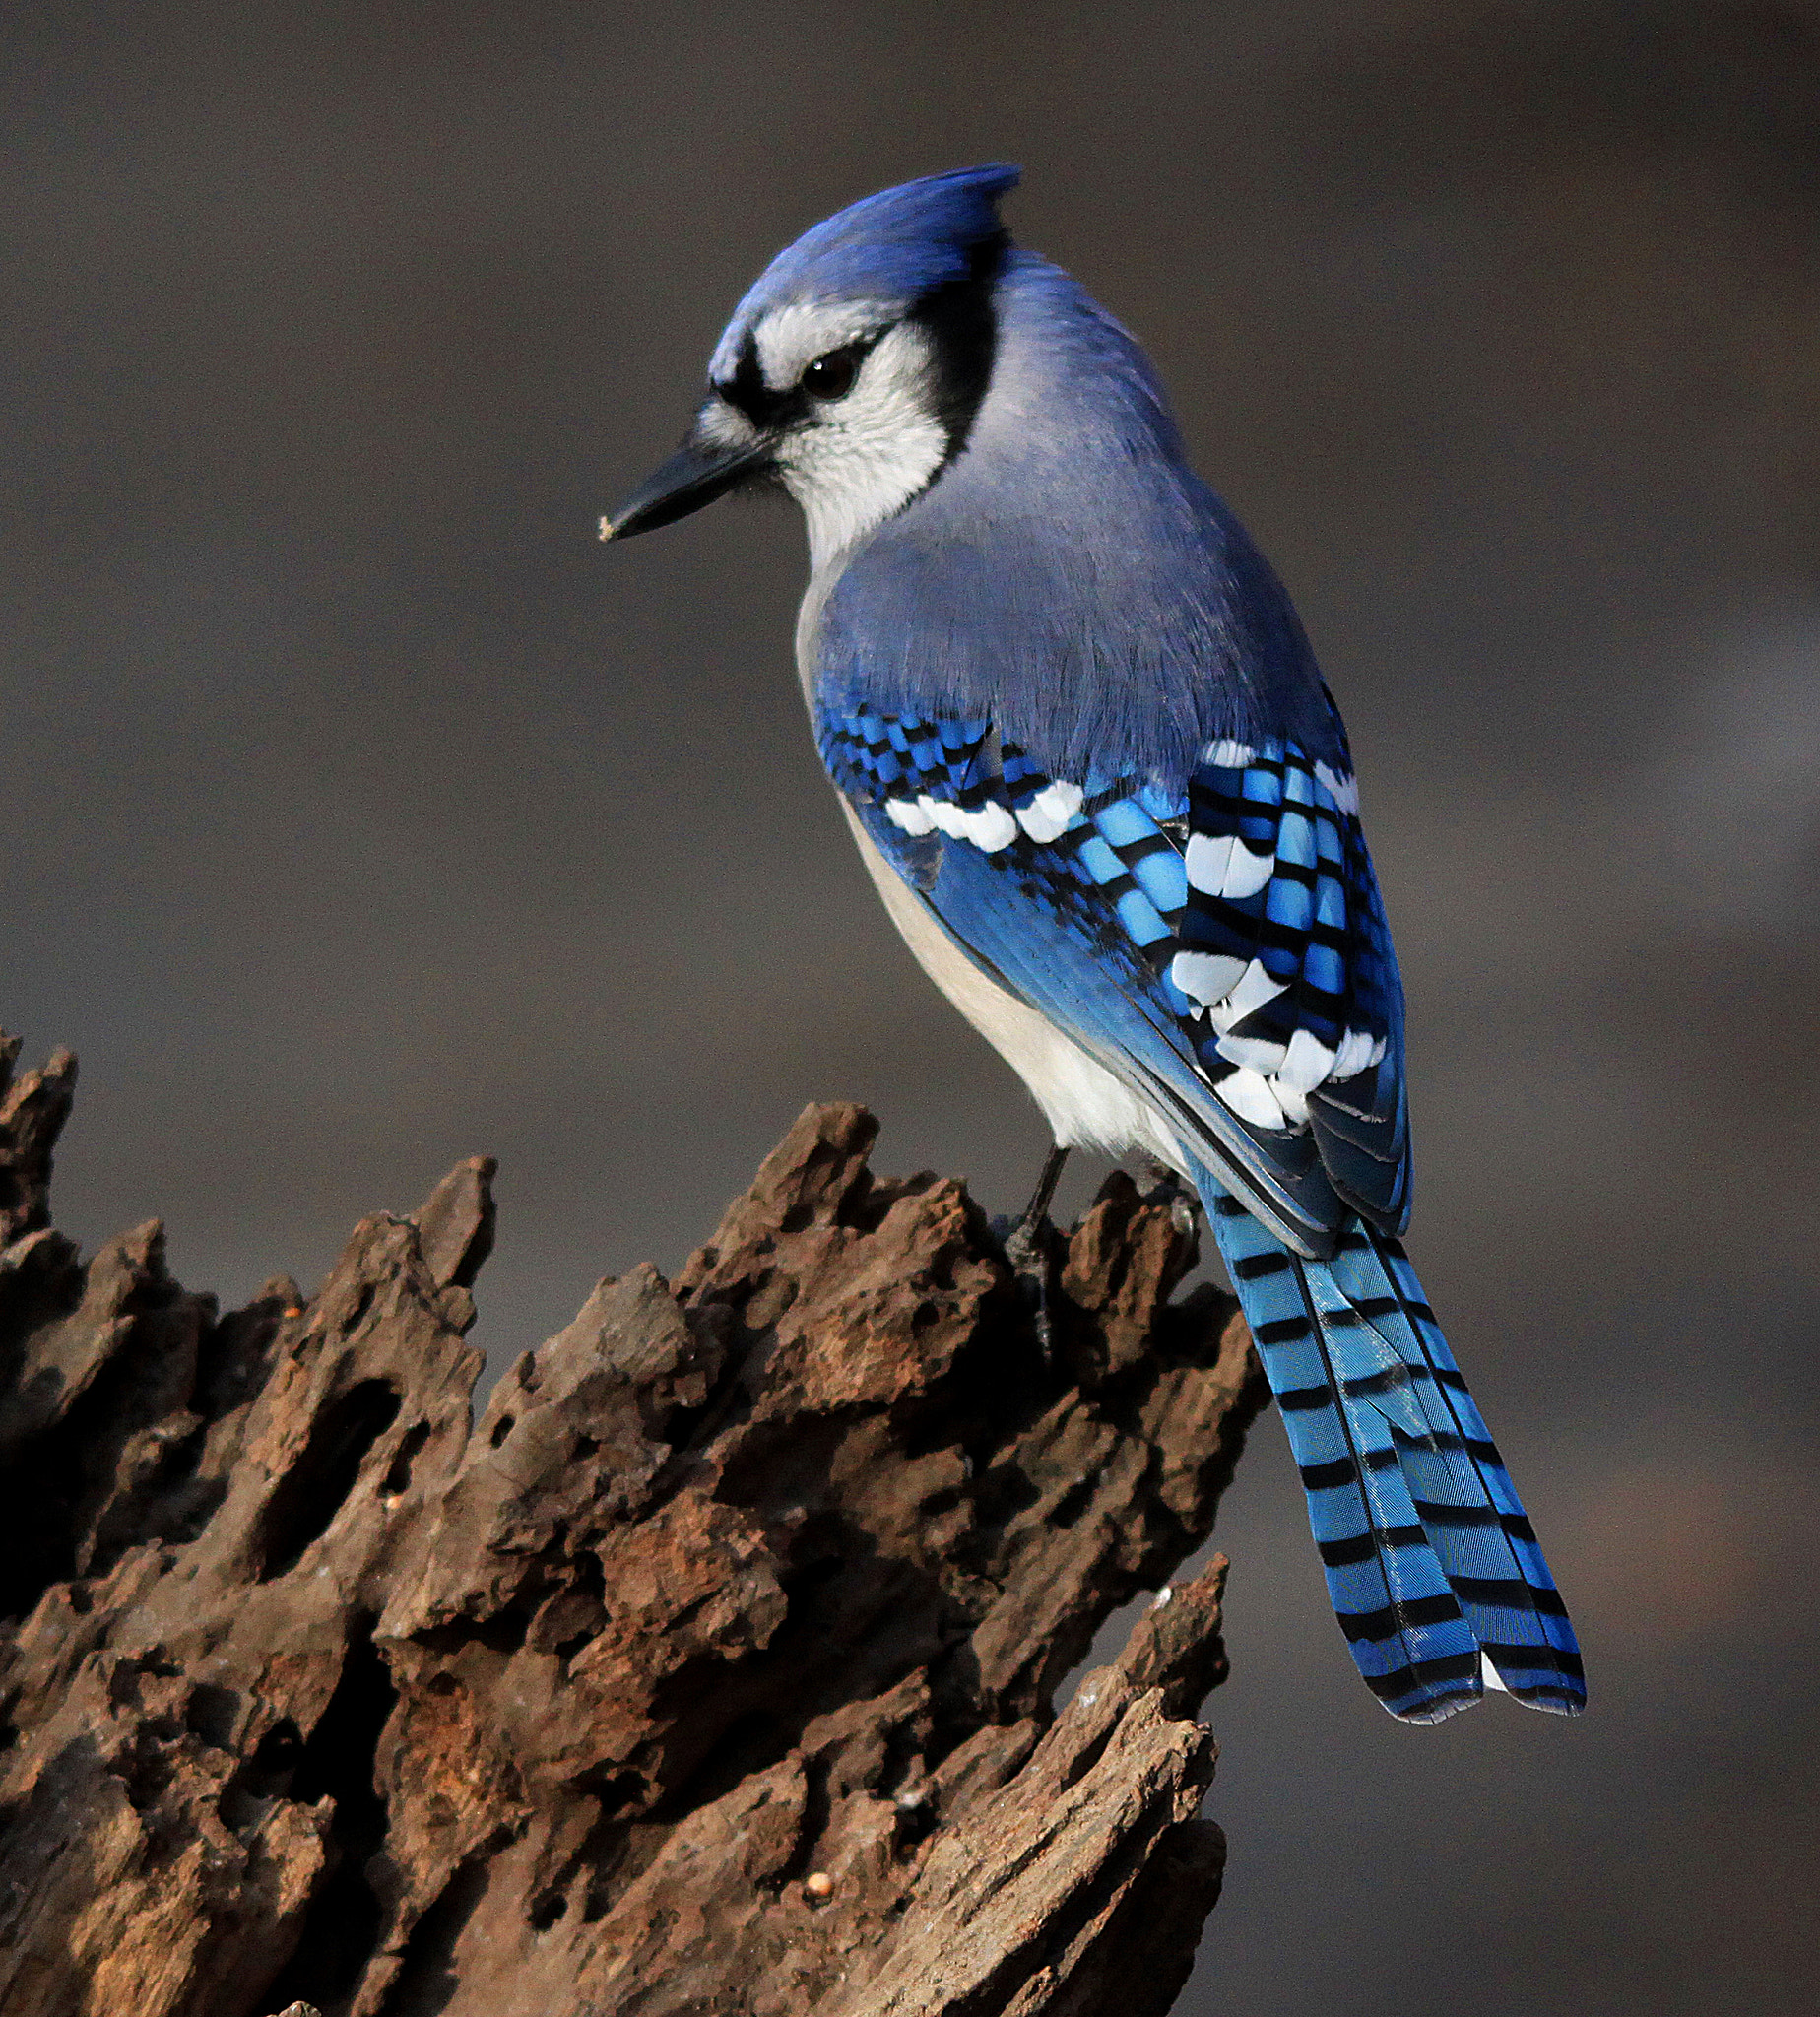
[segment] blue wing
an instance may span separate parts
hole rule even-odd
[[[815,721],[823,761],[879,847],[972,958],[1157,1105],[1189,1150],[1300,1253],[1327,1256],[1353,1212],[1393,1234],[1407,1221],[1409,1179],[1400,984],[1349,780],[1291,744],[1212,744],[1183,789],[1134,776],[1051,777],[985,722],[822,705]]]
[[[1498,1686],[1534,1707],[1575,1714],[1586,1697],[1574,1633],[1512,1483],[1396,1238],[1408,1217],[1409,1170],[1400,984],[1349,780],[1293,743],[1209,746],[1182,790],[1133,776],[1051,777],[981,719],[940,719],[822,705],[815,720],[824,762],[881,851],[979,966],[1155,1102],[1178,1135],[1284,1416],[1334,1609],[1361,1674],[1388,1710],[1412,1722],[1436,1722]]]

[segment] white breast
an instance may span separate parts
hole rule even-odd
[[[1138,1147],[1186,1176],[1185,1158],[1154,1108],[1071,1038],[982,971],[899,877],[843,799],[842,806],[864,861],[893,922],[920,964],[945,996],[1016,1072],[1042,1110],[1059,1145],[1094,1147],[1115,1155]]]

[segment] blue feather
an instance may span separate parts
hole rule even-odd
[[[863,300],[901,313],[926,294],[969,275],[974,248],[1003,234],[997,201],[1019,182],[1020,170],[1012,164],[994,163],[927,177],[868,196],[812,227],[776,257],[739,304],[731,327],[744,331],[776,306],[812,301]]]
[[[1391,1713],[1412,1722],[1435,1722],[1480,1698],[1487,1662],[1507,1692],[1535,1707],[1574,1715],[1585,1705],[1584,1673],[1573,1631],[1512,1482],[1398,1243],[1354,1220],[1332,1262],[1307,1261],[1290,1253],[1208,1175],[1202,1186],[1213,1229],[1288,1429],[1333,1607],[1361,1675]]]
[[[837,710],[857,703],[987,717],[1052,775],[1082,778],[1113,749],[1134,773],[1180,792],[1209,742],[1292,736],[1319,760],[1349,770],[1343,735],[1288,598],[1230,511],[1192,471],[1159,384],[1135,341],[1065,274],[1029,253],[1011,254],[995,289],[998,334],[992,398],[975,421],[966,450],[934,485],[866,539],[829,589],[812,646],[816,695]]]

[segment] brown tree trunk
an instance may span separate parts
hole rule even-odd
[[[646,1266],[599,1285],[569,1329],[506,1373],[474,1422],[473,1280],[493,1239],[488,1161],[459,1165],[413,1218],[368,1218],[313,1299],[280,1279],[228,1316],[169,1279],[156,1222],[116,1238],[86,1264],[48,1221],[49,1159],[75,1078],[68,1057],[11,1082],[16,1042],[0,1051],[0,2009],[12,2017],[260,2017],[297,1998],[330,2013],[828,2017],[1161,2017],[1176,1996],[1220,1880],[1222,1839],[1198,1813],[1215,1752],[1194,1711],[1221,1674],[1220,1564],[1150,1608],[1115,1664],[1090,1673],[1058,1715],[1050,1699],[1113,1609],[1164,1580],[1202,1540],[1263,1390],[1231,1301],[1206,1287],[1170,1301],[1194,1255],[1178,1213],[1117,1175],[1058,1252],[1057,1341],[1048,1363],[988,1227],[958,1182],[872,1175],[873,1120],[854,1106],[810,1108],[674,1283]]]

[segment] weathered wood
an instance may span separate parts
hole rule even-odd
[[[831,2012],[833,2017],[1162,2017],[1180,1985],[1220,1878],[1219,1832],[1196,1817],[1215,1753],[1194,1711],[1220,1675],[1219,1565],[1148,1613],[1116,1665],[1091,1673],[1059,1716],[1051,1698],[1112,1609],[1159,1583],[1202,1541],[1263,1391],[1231,1301],[1206,1287],[1171,1301],[1195,1252],[1178,1212],[1115,1175],[1060,1255],[1056,1352],[1047,1364],[989,1227],[957,1182],[871,1174],[872,1119],[843,1105],[809,1109],[673,1284],[647,1267],[600,1284],[569,1328],[504,1375],[473,1423],[472,1285],[493,1238],[488,1162],[459,1165],[414,1217],[367,1219],[313,1298],[282,1277],[228,1317],[169,1279],[156,1223],[81,1259],[48,1222],[49,1154],[69,1101],[73,1060],[11,1081],[12,1046],[0,1078],[0,1506],[13,1544],[0,1571],[0,2009],[39,2017],[257,2017],[299,1999],[335,2017]]]

